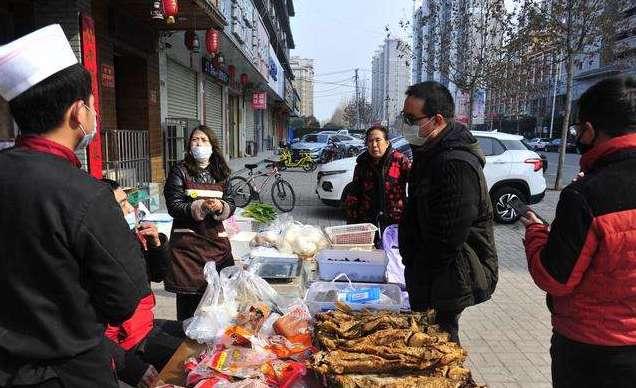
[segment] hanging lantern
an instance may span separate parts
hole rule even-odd
[[[171,24],[175,23],[175,19],[178,13],[178,5],[177,0],[162,0],[163,10],[164,15],[166,16],[167,20],[166,19],[167,24]]]
[[[219,31],[214,29],[208,29],[206,32],[206,47],[207,51],[210,55],[214,55],[218,54],[220,46],[219,37]]]
[[[230,79],[234,79],[234,78],[236,74],[236,69],[234,65],[229,65],[227,71]]]
[[[240,82],[242,86],[246,86],[248,84],[249,80],[249,78],[247,74],[246,73],[242,73],[240,77]]]
[[[151,17],[152,19],[157,20],[163,20],[164,18],[162,10],[161,1],[158,0],[153,2],[153,6],[151,12],[150,11]]]
[[[187,30],[184,35],[184,44],[189,51],[194,51],[195,41],[196,35],[194,31],[195,30]]]

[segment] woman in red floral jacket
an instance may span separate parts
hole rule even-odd
[[[404,155],[391,147],[387,129],[381,126],[375,126],[368,129],[366,133],[367,150],[358,157],[350,190],[345,198],[344,207],[348,223],[371,223],[380,227],[381,231],[391,224],[399,224],[406,204],[406,186],[411,165],[411,161]]]

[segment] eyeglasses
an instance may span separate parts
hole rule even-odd
[[[402,119],[405,124],[410,125],[414,125],[421,120],[427,118],[427,116],[423,116],[417,117],[410,113],[403,111],[402,110],[401,115]]]

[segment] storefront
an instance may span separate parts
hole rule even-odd
[[[225,143],[224,121],[223,94],[224,87],[227,83],[229,78],[226,72],[215,66],[213,62],[206,58],[202,59],[202,70],[205,75],[204,96],[204,124],[212,129],[216,136],[220,147],[223,153],[226,154]]]

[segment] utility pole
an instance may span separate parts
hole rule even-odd
[[[388,95],[388,93],[385,97],[385,103],[384,116],[386,120],[386,126],[389,127],[389,112],[388,114],[389,107],[389,103],[390,99]]]
[[[553,128],[554,120],[555,108],[556,98],[557,88],[558,82],[560,78],[560,73],[561,67],[559,63],[557,63],[559,62],[555,63],[554,78],[554,84],[553,97],[551,114],[551,118],[549,136],[551,140],[553,136]]]
[[[355,129],[359,131],[361,122],[360,124],[361,119],[360,114],[360,109],[359,88],[359,83],[358,85],[359,78],[358,73],[359,69],[357,67],[355,70],[355,95],[356,117],[356,124]]]

